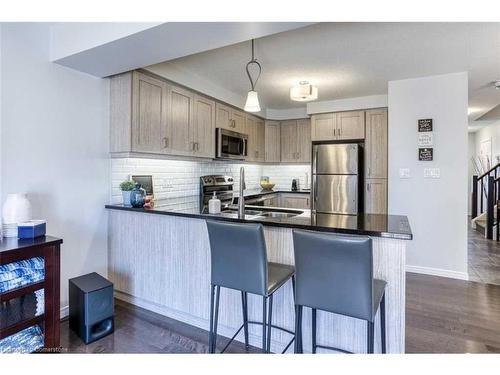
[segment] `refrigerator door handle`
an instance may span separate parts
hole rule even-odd
[[[314,182],[313,183],[313,187],[314,193],[313,198],[314,204],[317,200],[317,189],[318,191],[317,186],[318,180],[316,175],[313,175]],[[315,207],[315,204],[314,205]]]

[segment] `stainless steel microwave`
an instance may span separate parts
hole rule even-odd
[[[248,135],[240,133],[221,128],[216,128],[216,158],[224,159],[228,159],[243,160],[247,155],[247,151]]]

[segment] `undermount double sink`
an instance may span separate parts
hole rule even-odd
[[[302,214],[304,211],[279,208],[270,207],[250,206],[245,206],[245,219],[254,219],[269,218],[282,219],[294,217]],[[231,215],[231,216],[235,215],[237,218],[238,212],[238,208],[235,206],[229,206],[221,212],[224,214]]]

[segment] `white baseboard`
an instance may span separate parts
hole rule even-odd
[[[463,280],[469,280],[468,273],[436,268],[424,267],[418,266],[406,265],[406,272],[410,272],[414,273],[430,275],[456,279]]]
[[[69,306],[67,305],[68,306],[61,307],[60,310],[60,319],[62,319],[66,318],[69,314]]]

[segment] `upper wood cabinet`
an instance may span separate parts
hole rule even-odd
[[[388,132],[387,109],[382,109],[366,110],[366,126],[365,149],[365,178],[387,178],[387,167],[388,161],[387,157],[388,143]]]
[[[289,120],[281,122],[281,162],[304,163],[308,163],[311,159],[311,132],[309,119],[302,119],[298,120]]]
[[[278,121],[265,121],[265,162],[281,162],[281,147],[280,124]]]
[[[226,105],[220,103],[216,103],[216,127],[226,129],[245,134],[247,134],[246,129],[246,116],[245,112],[238,110]]]
[[[216,105],[214,101],[199,95],[194,95],[194,122],[191,127],[191,133],[190,138],[192,143],[193,155],[196,156],[214,158],[215,156],[215,109]]]
[[[312,141],[335,140],[336,131],[335,114],[333,113],[326,113],[322,114],[312,115],[311,120],[311,137]]]
[[[170,99],[169,122],[171,134],[170,137],[171,141],[169,147],[171,153],[181,155],[190,154],[194,153],[194,146],[191,140],[192,127],[194,127],[194,121],[193,117],[194,113],[194,95],[191,91],[175,86],[170,86]]]
[[[311,135],[312,141],[346,140],[357,139],[364,139],[365,135],[365,115],[364,111],[346,111],[348,112],[329,113],[313,115],[311,118]]]
[[[111,151],[131,151],[165,153],[170,145],[170,129],[167,116],[167,111],[169,104],[169,90],[166,82],[136,72],[120,76],[111,84],[111,96],[117,100],[117,106],[111,110]],[[114,126],[119,122],[120,126]]]
[[[248,137],[247,150],[247,156],[244,160],[251,161],[265,161],[265,131],[264,122],[258,118],[254,116],[250,115],[246,115],[246,122],[245,126]]]
[[[336,139],[342,140],[361,139],[365,138],[365,111],[349,111],[347,112],[340,112],[336,113]]]

